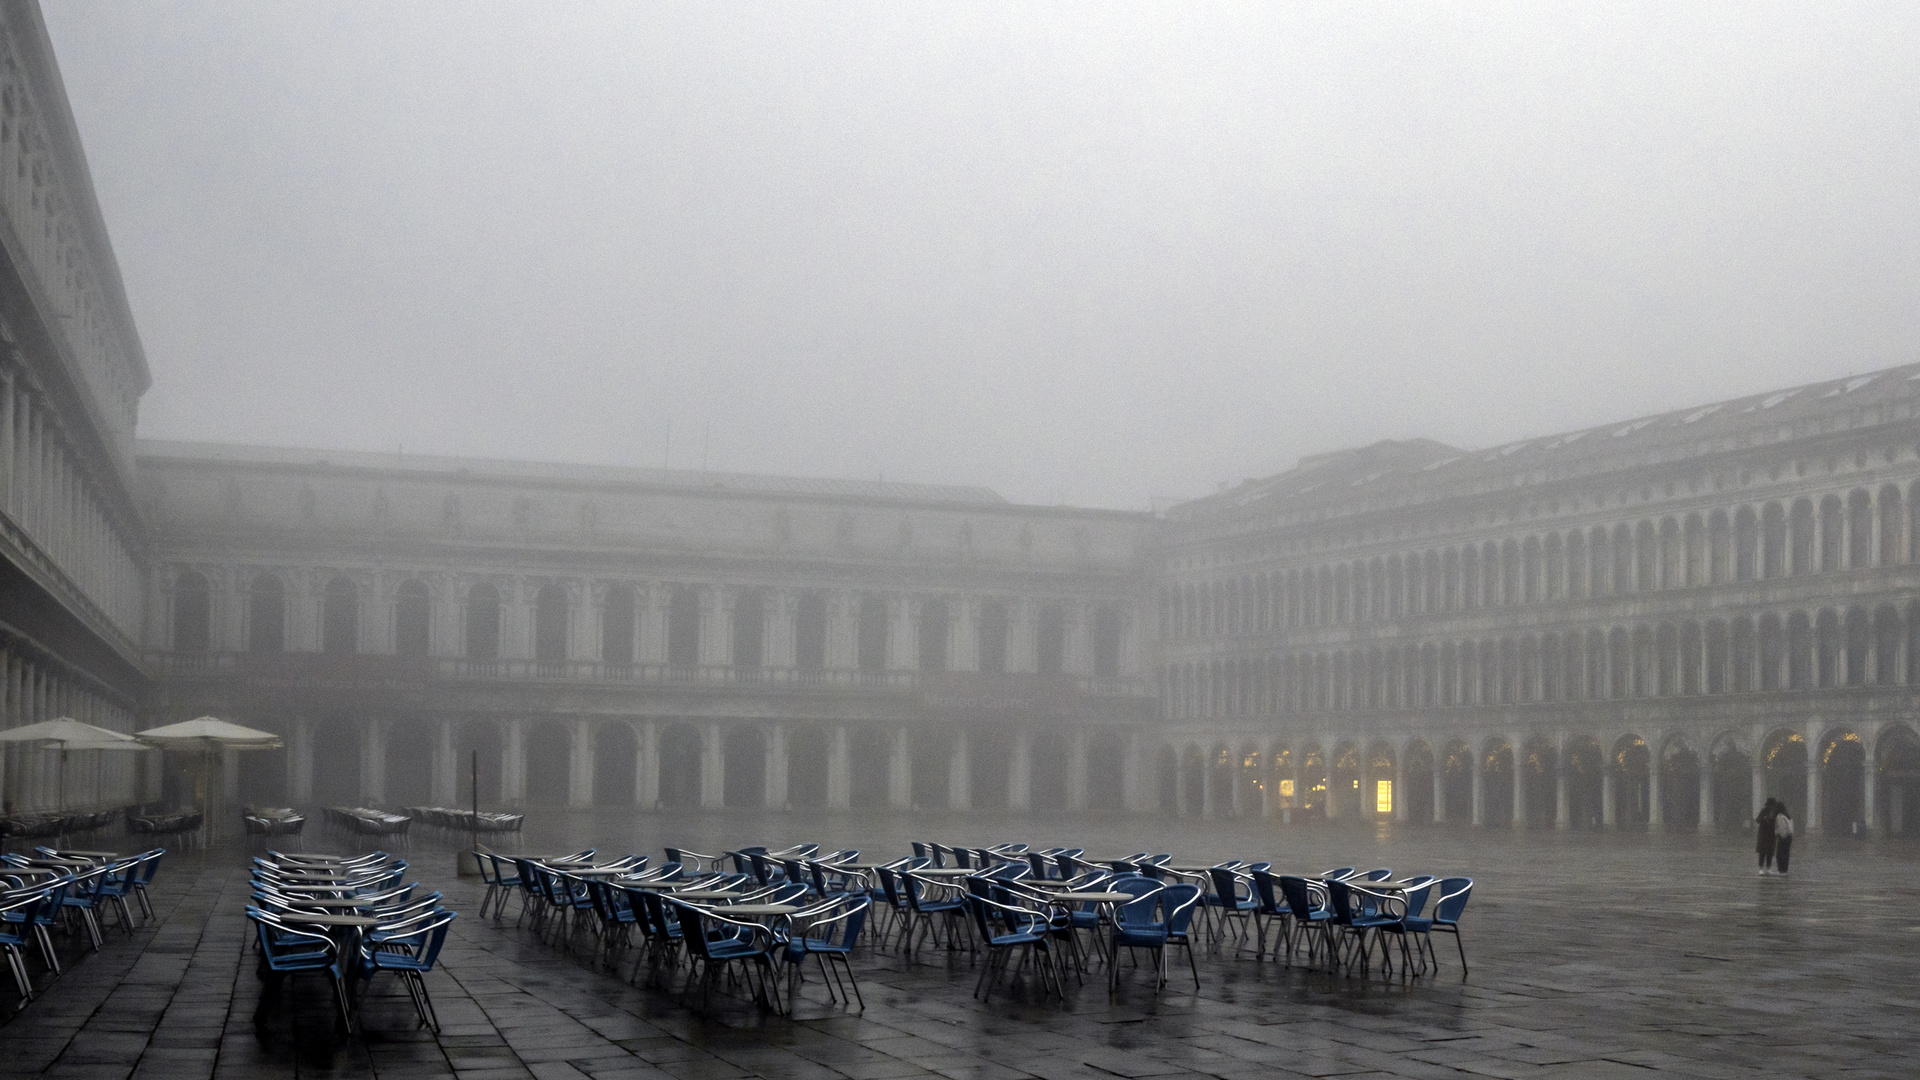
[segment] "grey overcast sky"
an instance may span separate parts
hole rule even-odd
[[[657,465],[688,468],[988,484],[1015,499],[1135,508],[1290,467],[1298,456],[1393,437],[1425,436],[1473,447],[1920,359],[1920,3],[1288,4],[330,3],[43,1],[154,376],[140,424],[147,436]]]

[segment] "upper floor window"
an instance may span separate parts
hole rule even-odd
[[[1093,652],[1094,674],[1096,678],[1117,678],[1120,673],[1122,622],[1119,613],[1109,608],[1102,608],[1095,613],[1093,631]]]
[[[673,588],[669,604],[668,619],[668,664],[678,667],[696,667],[700,659],[701,605],[698,590],[692,586],[680,585]]]
[[[826,604],[824,599],[815,593],[800,597],[795,615],[795,663],[800,670],[817,672],[825,669],[826,641]]]
[[[1037,671],[1043,675],[1056,675],[1064,672],[1066,639],[1065,616],[1061,608],[1054,604],[1040,609],[1036,638],[1037,660]]]
[[[409,580],[401,584],[396,593],[395,650],[400,657],[419,659],[427,657],[429,650],[431,606],[429,591],[423,581]]]
[[[601,659],[605,664],[625,665],[634,662],[634,633],[636,613],[635,589],[628,585],[612,585],[607,589],[602,612]]]
[[[735,666],[745,668],[759,668],[764,662],[765,607],[763,594],[758,590],[745,590],[735,599],[732,633],[732,661]]]
[[[468,593],[465,632],[465,654],[468,659],[482,661],[498,660],[500,651],[500,596],[497,588],[487,582],[472,586]]]
[[[569,599],[564,585],[550,583],[541,587],[536,594],[534,615],[535,621],[535,659],[541,663],[552,664],[562,663],[567,659],[568,643],[568,622],[570,611]]]
[[[327,584],[323,599],[322,649],[325,653],[339,655],[353,654],[358,651],[358,618],[357,589],[351,581],[342,577],[335,577]]]
[[[206,652],[210,647],[210,590],[206,577],[196,572],[188,571],[180,574],[175,581],[173,617],[173,649],[180,652]]]
[[[886,600],[878,597],[866,597],[861,601],[858,614],[857,641],[858,647],[857,664],[860,671],[873,672],[885,671],[887,664],[887,630],[888,612]]]
[[[920,671],[939,672],[947,670],[948,664],[949,629],[950,617],[948,605],[945,600],[931,599],[922,602],[918,632],[918,665]]]
[[[1000,674],[1006,672],[1007,658],[1008,619],[1005,604],[996,600],[981,602],[978,629],[978,670],[984,673]]]
[[[248,652],[261,655],[279,654],[284,651],[285,631],[285,585],[277,575],[263,573],[254,578],[249,591]]]

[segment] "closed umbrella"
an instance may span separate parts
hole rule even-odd
[[[57,782],[56,811],[63,813],[65,808],[65,787],[67,752],[78,750],[144,750],[148,747],[124,733],[64,717],[0,731],[0,744],[22,744],[45,750],[60,751],[59,773]]]
[[[206,786],[201,807],[203,839],[210,841],[213,816],[209,805],[214,798],[211,759],[215,750],[261,750],[277,748],[283,745],[279,737],[272,733],[249,728],[212,717],[202,717],[196,719],[137,732],[135,738],[148,745],[177,750],[200,749],[202,754],[203,776]]]

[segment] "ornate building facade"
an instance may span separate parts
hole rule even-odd
[[[1139,740],[1154,727],[1143,572],[1156,520],[1147,514],[1015,506],[981,489],[144,442],[138,488],[160,554],[147,629],[167,717],[213,713],[284,733],[286,754],[248,763],[245,797],[292,802],[444,803],[469,798],[475,759],[483,801],[513,805],[1027,809],[1141,806]]]
[[[209,712],[284,734],[285,750],[239,758],[233,795],[275,803],[451,803],[474,796],[494,805],[1108,810],[1473,823],[1490,826],[1679,828],[1744,823],[1765,794],[1784,796],[1809,827],[1903,830],[1920,807],[1920,470],[1919,367],[1905,367],[1473,452],[1412,440],[1328,454],[1158,515],[1011,504],[983,489],[135,441],[135,409],[149,377],[45,30],[32,3],[0,1],[0,725],[71,715],[123,731]],[[128,754],[67,777],[67,801],[106,805],[166,797],[157,763]],[[51,806],[61,788],[46,756],[14,752],[0,780],[14,807]]]
[[[33,4],[0,3],[0,716],[9,727],[65,715],[128,732],[149,702],[153,682],[141,652],[148,568],[144,534],[132,496],[135,408],[150,379],[45,27]],[[127,803],[143,794],[138,754],[70,765],[64,791],[72,802]],[[9,753],[1,798],[18,807],[50,805],[63,790],[55,754]]]
[[[1914,718],[1920,681],[1920,367],[1904,367],[1468,453],[1430,442],[1385,443],[1302,461],[1297,469],[1175,508],[1167,520],[1157,588],[1160,687],[1168,724],[1155,758],[1157,802],[1188,812],[1344,816],[1542,826],[1696,827],[1747,822],[1766,793],[1781,796],[1815,829],[1907,828],[1920,785]]]

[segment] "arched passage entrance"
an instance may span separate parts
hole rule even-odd
[[[526,800],[529,806],[561,807],[568,805],[570,793],[570,762],[572,742],[571,724],[561,721],[550,720],[528,725],[525,735],[526,775]]]
[[[637,742],[633,729],[626,722],[610,721],[599,724],[594,732],[594,775],[593,798],[595,805],[605,807],[632,807],[636,800]]]
[[[1857,731],[1839,730],[1826,734],[1819,751],[1821,774],[1821,804],[1818,822],[1822,831],[1843,836],[1865,826],[1865,745]]]
[[[796,808],[821,809],[826,808],[828,786],[829,736],[827,732],[814,727],[801,727],[790,730],[788,737],[789,774],[787,787],[789,803]]]
[[[730,808],[764,808],[765,802],[766,738],[762,729],[753,725],[735,725],[727,728],[723,739],[724,753],[723,804]]]
[[[1598,828],[1603,821],[1603,786],[1602,775],[1606,756],[1597,741],[1588,736],[1570,740],[1566,750],[1565,781],[1567,789],[1569,827],[1581,829]]]
[[[385,797],[388,804],[400,806],[427,805],[432,799],[432,773],[436,735],[435,725],[423,719],[409,717],[395,720],[388,725],[385,752]]]
[[[680,809],[697,807],[700,801],[701,743],[699,732],[688,724],[672,724],[661,733],[659,750],[660,758],[659,799],[664,807]]]
[[[1117,811],[1125,808],[1125,744],[1119,736],[1102,732],[1092,737],[1088,745],[1087,778],[1087,794],[1088,810]]]

